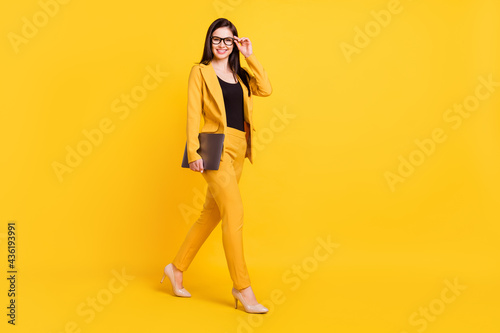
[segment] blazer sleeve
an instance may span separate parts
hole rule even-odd
[[[202,78],[199,66],[194,65],[191,70],[188,81],[187,115],[187,124],[186,128],[187,140],[187,150],[188,164],[202,158],[197,152],[200,145],[198,136],[199,134],[200,124],[203,104],[202,87]]]
[[[250,68],[254,74],[254,76],[250,75],[250,79],[249,84],[251,92],[253,95],[265,97],[271,95],[272,91],[272,87],[267,74],[263,67],[257,59],[253,52],[251,55],[245,58]]]

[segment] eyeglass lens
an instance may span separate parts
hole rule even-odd
[[[215,45],[216,45],[220,44],[221,40],[224,40],[225,45],[230,46],[233,44],[233,38],[229,37],[223,39],[219,37],[212,37],[212,40]]]

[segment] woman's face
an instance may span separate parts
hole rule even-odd
[[[236,47],[233,40],[231,45],[229,46],[225,44],[224,38],[230,37],[234,37],[231,31],[228,27],[222,27],[217,29],[212,33],[212,37],[221,37],[216,41],[220,41],[218,45],[211,41],[212,49],[213,54],[216,59],[220,60],[227,59],[233,50],[234,47]]]

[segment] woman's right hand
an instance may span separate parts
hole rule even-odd
[[[202,173],[203,173],[203,160],[201,159],[199,159],[190,163],[189,164],[190,169],[194,171],[198,171]]]

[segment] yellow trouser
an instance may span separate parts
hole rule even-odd
[[[184,271],[188,268],[194,257],[211,232],[218,224],[222,216],[222,238],[227,263],[234,288],[241,290],[251,285],[244,257],[242,232],[243,224],[243,204],[238,185],[243,168],[247,143],[245,136],[245,132],[231,127],[227,127],[224,141],[225,147],[225,152],[218,170],[204,170],[202,174],[207,182],[208,186],[205,202],[200,216],[190,229],[173,262],[179,270]]]

